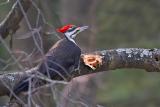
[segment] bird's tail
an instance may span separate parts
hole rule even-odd
[[[46,83],[45,81],[35,77],[31,77],[29,76],[27,77],[26,77],[23,79],[16,85],[15,86],[13,89],[14,94],[17,95],[22,92],[27,92],[31,86],[31,90],[33,88],[35,88],[42,85]]]
[[[23,92],[28,91],[29,85],[29,78],[27,77],[22,80],[14,87],[13,91],[15,95],[17,95],[21,92]]]

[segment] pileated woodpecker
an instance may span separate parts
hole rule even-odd
[[[77,27],[77,26],[70,24],[65,26],[64,26],[61,28],[57,29],[57,31],[63,33],[65,37],[57,42],[57,43],[53,45],[53,46],[47,53],[43,59],[42,63],[39,65],[38,66],[38,71],[39,73],[44,75],[52,79],[56,77],[61,79],[62,80],[64,79],[63,76],[65,77],[67,75],[71,73],[71,72],[79,69],[79,62],[81,53],[81,49],[79,48],[74,39],[78,33],[82,32],[83,31],[89,27],[87,26]],[[19,94],[20,92],[24,92],[28,90],[29,86],[29,77],[27,77],[21,81],[15,86],[14,90],[13,90],[15,94]],[[36,78],[35,80],[33,77],[32,81],[38,81],[40,80]]]

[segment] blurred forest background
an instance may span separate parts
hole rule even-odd
[[[38,11],[34,8],[30,8],[27,14],[31,25],[34,28],[42,26],[46,26],[47,31],[54,33],[46,36],[42,35],[44,50],[45,52],[58,40],[57,35],[55,32],[55,28],[59,27],[66,24],[85,25],[89,25],[89,30],[81,34],[76,38],[79,45],[84,52],[90,52],[98,50],[117,48],[125,48],[129,47],[144,48],[160,48],[160,0],[35,0],[35,2],[40,9],[45,19],[48,24],[47,25],[41,24],[43,23],[36,24],[37,15]],[[69,93],[71,94],[71,98],[82,102],[90,107],[132,107],[160,107],[160,73],[148,73],[143,70],[131,69],[120,69],[122,70],[117,70],[90,75],[85,76],[77,78],[69,85]],[[24,18],[21,23],[20,29],[13,36],[12,52],[20,52],[16,54],[18,55],[23,52],[25,52],[20,61],[20,64],[24,67],[22,68],[28,69],[36,65],[39,61],[38,51],[34,51],[35,45],[32,36],[27,36],[31,31],[28,27]],[[5,48],[4,44],[0,44],[0,69],[1,73],[14,72],[19,68],[13,62],[10,58],[11,57],[9,53]],[[7,3],[4,3],[8,0],[0,0],[0,21],[2,21],[6,16],[15,2],[17,0],[11,0]],[[84,107],[66,101],[65,106],[62,107]],[[12,34],[6,40],[7,45],[9,45]],[[3,104],[4,100],[1,100],[0,104]],[[62,38],[62,34],[57,34],[60,35]],[[65,93],[65,88],[63,92]]]

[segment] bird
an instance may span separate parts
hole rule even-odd
[[[65,37],[61,39],[54,44],[45,55],[43,59],[42,57],[42,62],[37,66],[38,68],[37,72],[52,79],[59,78],[59,80],[64,80],[66,76],[69,76],[69,74],[77,70],[79,70],[80,64],[80,60],[81,50],[80,48],[75,41],[75,37],[81,32],[89,28],[87,27],[89,26],[77,26],[72,24],[68,24],[66,25],[61,27],[55,30],[58,32],[62,33],[64,36]],[[16,95],[22,92],[24,92],[28,91],[29,87],[29,77],[26,77],[17,84],[15,86],[13,90],[13,91]],[[38,79],[32,78],[32,81],[41,81]]]

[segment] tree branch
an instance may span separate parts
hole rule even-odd
[[[19,28],[19,24],[23,18],[23,16],[20,6],[18,4],[18,0],[17,0],[12,7],[12,8],[9,13],[6,17],[0,24],[0,36],[2,36],[2,38],[6,38],[9,34],[11,34],[15,33],[18,28]],[[27,12],[27,11],[31,5],[31,1],[29,0],[20,0],[21,3],[25,12]]]
[[[150,72],[160,72],[160,49],[150,49],[130,48],[122,49],[124,48],[120,49],[105,50],[91,53],[83,54],[81,57],[80,67],[80,71],[78,71],[72,72],[71,76],[66,77],[68,81],[75,77],[76,77],[88,74],[106,71],[118,69],[123,68],[134,68],[143,69]],[[20,6],[18,5],[18,1],[16,1],[11,10],[7,16],[0,25],[0,35],[2,38],[6,38],[9,34],[14,34],[19,27],[19,24],[23,17],[23,15]],[[7,95],[9,95],[12,91],[12,87],[13,87],[20,81],[24,78],[29,75],[35,74],[35,72],[38,72],[36,67],[26,71],[17,72],[8,74],[4,74],[0,75],[0,96]],[[31,5],[31,1],[29,0],[20,0],[23,8],[26,13],[27,11]],[[56,76],[55,76],[54,80],[59,80],[58,75]]]
[[[116,49],[99,51],[91,53],[83,54],[81,57],[80,67],[80,71],[76,71],[69,75],[72,75],[67,77],[66,77],[69,82],[72,78],[80,76],[89,74],[94,73],[112,70],[123,68],[132,68],[143,69],[149,72],[160,72],[160,49],[149,49],[131,48],[122,49],[124,48],[120,49]],[[17,84],[20,81],[24,78],[29,75],[35,74],[37,72],[37,68],[32,68],[32,69],[22,72],[18,72],[7,74],[1,75],[0,78],[0,96],[6,95],[10,93],[10,88]],[[95,70],[90,67],[84,63],[84,57],[87,55],[91,55],[92,57],[96,56],[100,56],[102,62],[97,62],[97,66],[96,66]],[[56,76],[55,76],[54,80],[59,80],[58,75]],[[92,61],[94,61],[93,59]],[[95,60],[96,62],[96,59]]]

